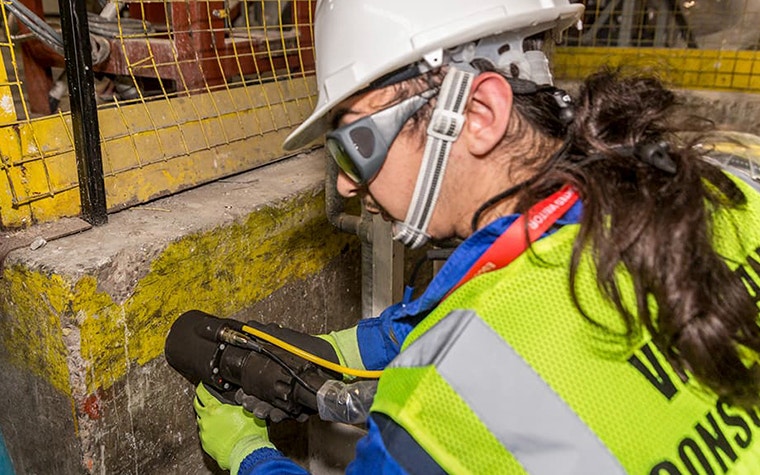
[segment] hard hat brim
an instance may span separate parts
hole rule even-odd
[[[443,24],[415,34],[410,40],[411,47],[392,59],[369,66],[365,65],[361,68],[345,67],[326,72],[318,73],[319,100],[317,105],[309,117],[286,138],[283,144],[284,149],[290,151],[304,147],[317,139],[329,129],[329,112],[338,104],[365,88],[373,81],[395,70],[423,60],[425,56],[438,49],[448,49],[487,36],[506,31],[529,29],[534,32],[537,26],[544,25],[544,30],[554,30],[563,31],[580,20],[584,10],[583,4],[566,4],[556,8],[535,11],[519,15],[511,15],[505,10],[497,9],[501,16],[492,15],[490,11],[481,12],[459,25]],[[319,63],[319,45],[317,45],[317,62]],[[338,82],[342,83],[342,87],[333,87]],[[338,74],[346,76],[335,80]]]

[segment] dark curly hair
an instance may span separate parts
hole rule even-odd
[[[719,209],[740,207],[746,203],[746,196],[724,172],[700,158],[694,139],[688,142],[677,132],[699,129],[705,134],[711,123],[678,112],[678,96],[657,78],[643,73],[625,74],[620,70],[607,68],[584,80],[574,106],[575,118],[564,133],[561,153],[555,153],[550,161],[541,163],[539,172],[518,192],[518,212],[522,212],[564,184],[572,184],[580,194],[584,208],[571,262],[571,291],[577,307],[591,323],[595,321],[581,309],[574,282],[583,252],[589,250],[594,259],[600,291],[615,305],[626,324],[628,339],[636,339],[643,325],[678,372],[688,372],[723,399],[748,407],[757,406],[760,390],[760,372],[755,364],[749,367],[741,360],[741,345],[760,354],[760,332],[757,306],[743,283],[713,246],[712,215]],[[515,96],[515,111],[546,135],[557,137],[559,128],[548,107],[547,92],[535,95]],[[658,144],[666,150],[671,167],[654,167],[632,151],[644,144]],[[622,267],[628,271],[636,293],[635,310],[625,306],[615,274]],[[656,316],[650,311],[651,298],[658,304]]]

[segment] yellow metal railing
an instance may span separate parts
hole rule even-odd
[[[640,68],[652,71],[674,86],[688,88],[760,93],[760,51],[737,51],[686,49],[680,50],[676,53],[671,49],[659,48],[575,47],[563,47],[557,49],[554,59],[554,70],[557,78],[575,80],[580,79],[606,65]]]

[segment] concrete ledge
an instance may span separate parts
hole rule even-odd
[[[348,326],[360,315],[359,240],[335,230],[325,219],[323,188],[323,155],[317,151],[109,216],[109,224],[52,242],[36,250],[20,249],[9,254],[0,284],[0,368],[10,384],[0,394],[0,425],[18,473],[137,473],[208,473],[213,463],[204,468],[195,436],[195,423],[191,408],[192,390],[163,360],[163,341],[174,318],[193,307],[218,315],[275,321],[311,332]],[[307,453],[294,445],[295,455]]]
[[[686,105],[694,110],[694,114],[714,120],[719,128],[727,130],[738,131],[760,135],[760,94],[754,93],[744,93],[701,90],[681,90],[681,94],[686,98]]]

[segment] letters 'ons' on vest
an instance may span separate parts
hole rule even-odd
[[[456,291],[418,326],[404,344],[403,352],[384,372],[372,410],[386,414],[412,435],[421,447],[448,473],[567,474],[760,474],[760,415],[721,403],[690,381],[683,382],[646,337],[633,352],[626,343],[588,324],[574,306],[568,291],[568,262],[577,226],[566,226],[553,235],[539,241],[506,268],[477,277]],[[750,200],[746,209],[716,215],[717,249],[735,263],[734,269],[760,304],[760,197],[739,182]],[[576,282],[581,303],[597,321],[617,330],[622,324],[614,308],[599,295],[590,261],[582,261]],[[620,276],[624,291],[633,292],[624,276]],[[732,232],[739,222],[742,242]]]

